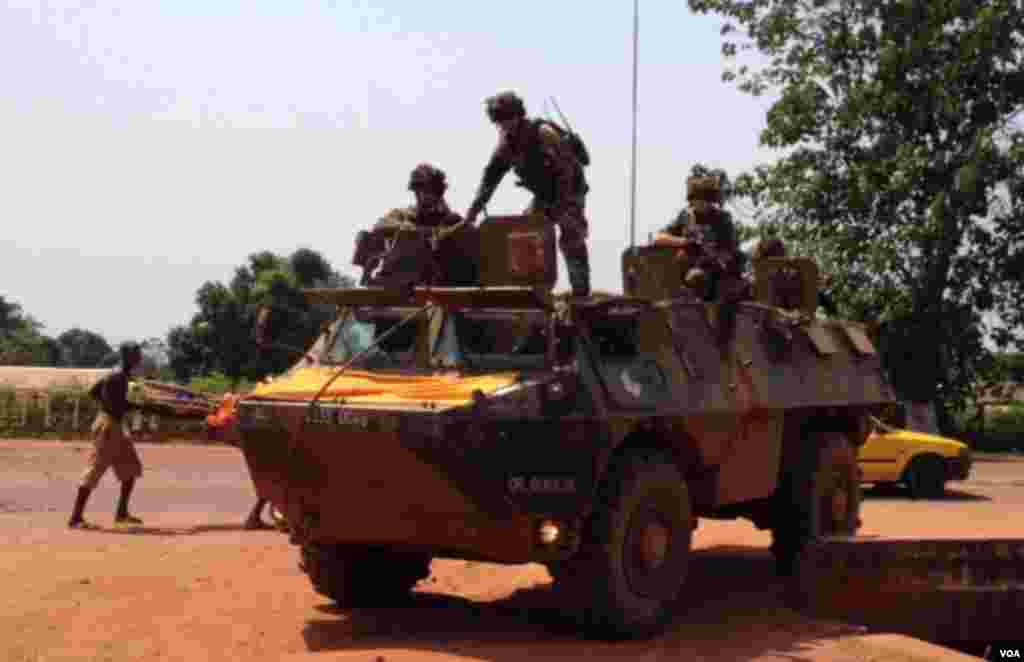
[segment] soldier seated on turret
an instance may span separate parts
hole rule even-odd
[[[704,177],[690,176],[687,181],[687,198],[689,208],[682,211],[673,222],[666,226],[655,236],[654,244],[679,248],[679,259],[686,264],[683,285],[701,299],[707,301],[734,300],[743,290],[742,275],[746,262],[746,256],[739,248],[735,224],[730,213],[720,207],[722,182],[719,176]]]
[[[772,284],[772,299],[771,304],[783,308],[793,310],[800,308],[803,295],[803,287],[802,278],[799,271],[791,267],[784,267],[774,273],[771,280]],[[754,262],[766,258],[784,258],[788,255],[785,243],[778,237],[768,237],[760,241],[754,253]],[[830,295],[824,290],[819,288],[817,297],[819,306],[830,316],[836,316],[838,311]]]
[[[398,281],[437,286],[472,286],[478,284],[478,262],[473,250],[464,245],[465,234],[474,231],[463,223],[462,217],[450,209],[444,199],[447,186],[445,173],[431,164],[424,163],[417,166],[411,173],[408,187],[416,197],[416,205],[391,210],[375,224],[373,231],[359,233],[353,263],[364,268],[363,284],[378,284]],[[379,271],[371,277],[371,273],[379,267]]]

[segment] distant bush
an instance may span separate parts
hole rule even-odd
[[[969,419],[965,418],[960,421],[963,439],[975,450],[983,452],[1024,452],[1024,404],[1014,403],[1004,410],[999,410],[987,413],[983,425],[976,419]]]
[[[26,438],[68,440],[86,440],[91,438],[91,426],[100,409],[98,403],[88,396],[86,389],[78,387],[58,387],[33,393],[19,393],[11,387],[1,386],[0,391],[0,438]],[[138,441],[157,442],[169,440],[203,442],[207,441],[205,420],[199,419],[180,419],[163,416],[143,415],[139,418],[130,412],[125,422]]]
[[[191,380],[186,388],[203,394],[219,396],[229,392],[246,392],[252,389],[254,384],[245,379],[240,379],[237,383],[233,383],[233,380],[222,373],[216,372],[206,376],[196,377]]]

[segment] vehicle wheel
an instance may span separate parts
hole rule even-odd
[[[905,473],[904,480],[910,490],[910,494],[913,499],[938,499],[945,495],[945,465],[939,457],[932,455],[924,455],[913,458]]]
[[[857,452],[846,436],[840,433],[830,434],[819,456],[818,469],[814,482],[814,494],[818,518],[814,536],[854,536],[861,525],[859,516],[862,496],[860,484],[861,472],[857,463]]]
[[[302,546],[300,567],[307,575],[317,593],[329,598],[342,607],[378,607],[391,606],[405,598],[418,581],[429,576],[431,556],[425,554],[392,552],[384,549],[308,543]]]
[[[654,636],[668,624],[686,578],[692,532],[690,497],[684,480],[672,462],[661,455],[628,455],[617,461],[602,484],[599,509],[588,523],[578,553],[568,561],[551,564],[549,568],[556,590],[566,594],[580,608],[577,612],[579,623],[587,636],[602,639],[633,639]]]
[[[862,523],[859,517],[862,491],[856,450],[843,433],[825,433],[816,453],[804,453],[783,477],[777,497],[776,523],[772,530],[773,535],[772,552],[775,557],[778,575],[789,577],[794,574],[798,560],[807,544],[823,536],[854,536]]]

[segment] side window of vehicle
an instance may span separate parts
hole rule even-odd
[[[641,351],[639,344],[639,320],[635,317],[618,316],[591,322],[590,327],[590,336],[597,352],[597,367],[611,400],[616,406],[633,409],[637,408],[644,409],[654,408],[671,396],[670,382],[664,367],[659,364],[656,355]]]
[[[597,319],[590,324],[590,335],[596,349],[601,357],[607,359],[613,359],[632,358],[637,356],[639,351],[638,342],[638,325],[636,319],[623,317]]]

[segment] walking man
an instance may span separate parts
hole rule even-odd
[[[112,467],[121,484],[121,492],[114,518],[117,524],[141,524],[142,520],[131,515],[128,510],[128,504],[136,479],[142,474],[142,465],[131,439],[123,431],[123,418],[131,406],[127,400],[128,389],[131,373],[141,364],[142,356],[141,348],[136,343],[125,343],[120,348],[121,366],[98,381],[88,393],[100,403],[100,410],[92,426],[94,448],[91,454],[88,467],[82,475],[72,514],[68,523],[69,528],[80,528],[89,526],[82,516],[90,494],[108,469]]]

